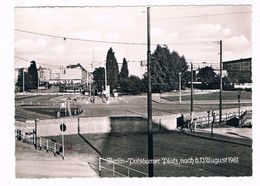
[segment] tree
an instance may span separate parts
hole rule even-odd
[[[100,92],[104,89],[105,81],[105,71],[104,67],[98,67],[100,68],[95,68],[95,70],[93,72],[93,78],[94,84],[95,84],[98,91]]]
[[[20,69],[19,72],[18,76],[18,80],[16,84],[20,89],[21,92],[23,90],[23,82],[24,84],[24,86],[26,91],[36,89],[38,88],[38,73],[35,61],[31,61],[31,63],[28,69],[28,71],[23,73],[23,70],[25,69]],[[23,81],[23,77],[24,79],[24,83]],[[24,77],[23,76],[24,74]]]
[[[107,53],[106,62],[107,81],[108,85],[110,85],[110,89],[112,93],[113,89],[117,89],[118,87],[118,79],[119,73],[118,64],[116,59],[112,48],[110,48]]]
[[[132,75],[129,77],[128,84],[128,92],[131,94],[135,95],[141,93],[142,89],[142,81],[139,77]]]
[[[20,68],[18,74],[18,78],[17,79],[16,86],[20,89],[18,91],[22,92],[23,90],[23,82],[24,84],[23,79],[23,74],[25,76],[26,74],[26,72],[23,73],[24,69],[22,68]]]
[[[38,87],[38,72],[37,70],[36,63],[35,61],[31,61],[31,63],[28,69],[28,71],[27,75],[28,75],[26,79],[26,86],[28,90],[37,89]]]
[[[119,78],[120,91],[123,92],[128,92],[128,82],[129,76],[128,78],[129,74],[128,65],[126,60],[124,57],[123,62],[120,73]]]
[[[198,73],[197,76],[198,81],[199,81],[205,84],[209,84],[215,82],[216,82],[216,73],[215,73],[213,68],[208,66],[202,68],[200,68]]]
[[[120,73],[120,78],[128,78],[129,74],[128,66],[127,62],[125,58],[123,58],[123,62]]]
[[[152,56],[151,65],[151,73],[152,87],[152,91],[155,92],[168,91],[176,89],[178,86],[178,80],[179,72],[182,72],[183,75],[186,72],[188,68],[186,60],[184,56],[179,56],[179,54],[175,51],[170,52],[170,51],[167,46],[163,46],[157,45],[156,49],[155,50],[151,56]]]

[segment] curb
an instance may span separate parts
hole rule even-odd
[[[223,139],[210,137],[204,136],[197,134],[193,134],[182,130],[181,132],[187,135],[200,138],[205,139],[213,140],[216,141],[230,143],[240,145],[251,147],[253,146],[250,144],[245,143],[237,142],[232,141]]]

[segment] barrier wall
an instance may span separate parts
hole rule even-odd
[[[148,127],[146,119],[141,117],[133,117],[129,116],[127,117],[79,117],[81,118],[73,117],[68,117],[60,119],[56,119],[40,120],[37,121],[37,136],[50,136],[61,135],[60,124],[63,123],[66,125],[66,130],[63,135],[77,134],[79,129],[81,134],[96,133],[111,133],[134,132],[147,132]],[[19,129],[23,131],[32,132],[35,126],[35,120],[25,122],[21,122],[17,121],[15,124],[17,129]],[[153,123],[153,132],[159,131],[164,129],[160,125]]]
[[[142,117],[136,116],[125,116],[127,117],[115,116],[117,117],[112,117],[110,118],[111,122],[111,132],[119,133],[122,132],[147,132],[148,128],[148,126],[147,119]],[[153,120],[153,124],[152,122],[153,128],[153,132],[157,132],[164,129],[159,125],[158,124],[160,123],[158,123]]]
[[[41,120],[37,121],[37,136],[53,136],[61,134],[60,125],[63,122],[66,126],[65,135],[74,134],[78,134],[78,126],[81,134],[94,133],[109,133],[132,132],[147,132],[148,127],[147,124],[147,119],[142,117],[135,117],[127,116],[123,117],[120,116],[116,117],[80,117],[79,119],[76,117],[70,117],[55,119]],[[153,132],[164,130],[176,130],[177,126],[177,118],[181,116],[181,114],[170,114],[172,115],[153,116]],[[30,120],[32,121],[22,122],[16,121],[15,123],[16,129],[19,129],[25,132],[32,132],[35,126],[35,120]],[[207,112],[198,112],[194,114],[194,118],[203,116],[207,116]],[[223,109],[223,114],[237,111],[237,109]],[[251,107],[243,107],[240,111],[251,110]],[[190,113],[183,113],[184,117],[190,118]],[[219,111],[215,111],[217,115]]]
[[[37,128],[38,136],[52,136],[59,135],[61,134],[60,125],[63,122],[66,126],[66,131],[63,133],[66,135],[73,134],[77,134],[78,132],[78,126],[80,130],[80,133],[109,133],[111,130],[110,120],[109,117],[96,117],[82,118],[72,117],[68,117],[66,118],[60,119],[40,120],[37,124]]]
[[[181,116],[178,114],[172,114],[170,115],[154,116],[153,117],[153,122],[162,127],[168,130],[175,130],[177,127],[177,117]]]

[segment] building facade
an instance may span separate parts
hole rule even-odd
[[[223,62],[223,69],[227,71],[228,75],[233,83],[251,83],[252,81],[252,69],[251,64],[252,58],[243,58],[245,59],[240,59],[236,60],[228,61]]]
[[[87,82],[88,78],[88,73],[86,69],[84,68],[78,63],[79,64],[66,66],[61,66],[56,68],[46,69],[39,69],[40,75],[40,80],[43,81],[47,80],[49,84],[84,84]]]
[[[38,74],[40,82],[49,82],[49,81],[51,78],[51,69],[47,68],[39,67],[38,72]]]

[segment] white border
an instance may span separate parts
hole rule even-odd
[[[57,5],[68,6],[73,6],[77,5],[81,6],[88,5],[100,6],[104,5],[108,6],[119,5],[167,5],[171,4],[188,5],[194,4],[198,5],[205,4],[251,4],[253,1],[245,0],[225,0],[213,1],[206,0],[202,1],[194,0],[178,0],[180,1],[166,0],[162,1],[156,0],[149,0],[115,1],[104,1],[76,0],[72,1],[58,0],[29,0],[11,1],[1,2],[0,20],[1,26],[0,46],[1,66],[0,70],[1,80],[1,112],[1,144],[2,149],[1,152],[1,185],[36,185],[45,185],[49,184],[54,185],[105,185],[109,184],[113,185],[118,184],[128,186],[126,185],[138,184],[142,185],[147,184],[158,185],[164,183],[174,185],[209,185],[227,185],[231,186],[244,185],[255,185],[258,180],[257,175],[259,175],[259,151],[257,147],[260,147],[258,143],[259,133],[258,135],[257,119],[255,116],[259,110],[258,105],[258,101],[259,89],[257,85],[259,61],[259,35],[260,31],[259,27],[260,23],[259,6],[259,1],[255,1],[253,5],[253,78],[253,122],[256,126],[253,130],[253,154],[254,158],[253,165],[253,177],[244,177],[216,178],[212,177],[208,178],[163,178],[141,179],[95,179],[91,178],[73,179],[15,179],[15,167],[14,144],[15,143],[13,135],[14,110],[13,65],[14,67],[13,61],[14,51],[13,47],[14,37],[14,6],[53,6]]]

